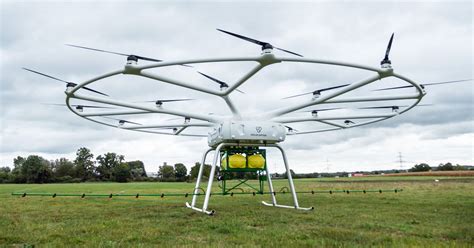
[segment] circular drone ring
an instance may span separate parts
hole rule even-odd
[[[332,127],[327,128],[297,132],[288,129],[288,135],[293,135],[315,133],[355,127],[382,121],[402,114],[414,107],[419,103],[426,93],[421,86],[408,78],[393,72],[391,65],[378,68],[355,64],[335,61],[315,59],[278,57],[269,52],[265,52],[261,56],[253,57],[201,59],[175,61],[154,63],[140,66],[134,61],[129,60],[123,69],[115,71],[96,77],[74,86],[68,86],[66,93],[66,104],[70,111],[83,118],[107,126],[148,133],[197,137],[206,137],[206,134],[192,134],[182,133],[185,129],[193,127],[212,127],[225,120],[229,119],[229,117],[210,114],[204,115],[192,112],[174,110],[161,107],[150,107],[128,102],[113,100],[107,97],[94,97],[78,94],[77,91],[96,81],[122,74],[126,74],[140,76],[223,98],[232,113],[231,120],[242,120],[240,112],[229,97],[230,94],[265,67],[277,63],[287,62],[296,63],[321,64],[346,67],[369,71],[375,74],[363,80],[345,86],[325,95],[306,100],[299,104],[262,113],[257,116],[248,117],[244,119],[270,121],[284,124],[289,123],[318,122]],[[214,90],[158,75],[147,71],[148,69],[181,65],[194,65],[202,63],[221,63],[223,62],[257,62],[257,66],[253,68],[235,83],[219,90]],[[412,104],[399,111],[394,110],[389,114],[340,116],[321,118],[316,115],[305,117],[284,117],[284,115],[312,106],[323,104],[354,103],[361,102],[395,101],[398,100],[415,100]],[[338,98],[339,96],[387,77],[394,77],[406,82],[416,89],[416,93],[390,96]],[[166,125],[123,125],[126,121],[117,119],[121,125],[115,125],[94,119],[93,117],[108,117],[118,115],[131,115],[133,114],[166,114],[181,117],[187,120],[196,119],[207,123],[194,123],[187,121],[181,124]],[[115,106],[127,109],[126,111],[115,111],[91,113],[83,113],[70,104],[70,99],[76,99]],[[330,121],[335,120],[353,120],[372,119],[368,121],[357,123],[350,121],[344,126]],[[172,133],[152,129],[173,129]]]

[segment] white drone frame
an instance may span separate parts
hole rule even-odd
[[[365,125],[385,120],[404,113],[417,105],[426,93],[421,86],[408,78],[394,72],[390,64],[382,64],[382,68],[377,68],[355,64],[328,60],[286,57],[277,57],[272,53],[272,49],[264,49],[260,57],[239,57],[184,60],[154,63],[140,66],[133,60],[129,60],[123,69],[115,71],[93,78],[75,86],[68,85],[66,92],[66,103],[68,108],[77,115],[88,120],[112,127],[118,127],[98,120],[91,117],[122,115],[147,114],[167,114],[204,121],[208,123],[193,123],[186,121],[181,124],[166,125],[160,124],[155,125],[117,126],[123,129],[150,133],[202,137],[206,137],[207,135],[182,133],[188,127],[212,127],[229,119],[243,121],[248,120],[269,121],[279,123],[316,122],[322,123],[332,127],[299,132],[292,132],[288,131],[287,135],[297,135],[336,130]],[[261,114],[243,118],[240,112],[229,96],[234,91],[263,68],[270,65],[283,62],[288,62],[322,64],[347,67],[370,71],[376,73],[363,80],[351,84],[319,97],[315,97],[302,103],[278,109]],[[223,98],[232,113],[232,117],[214,115],[204,115],[191,112],[169,109],[162,106],[154,108],[132,103],[115,100],[103,97],[95,97],[79,94],[78,90],[96,81],[115,76],[121,74],[129,74],[148,78],[181,87]],[[148,69],[180,65],[190,65],[202,63],[237,62],[247,62],[257,62],[257,66],[253,68],[228,88],[223,88],[219,91],[209,89],[159,75],[146,71]],[[208,149],[203,156],[191,204],[185,203],[189,208],[211,215],[215,212],[207,210],[213,180],[221,148],[228,146],[254,146],[275,147],[281,150],[294,203],[294,206],[278,205],[272,193],[272,204],[263,203],[270,206],[308,210],[313,208],[303,208],[299,206],[287,159],[283,149],[277,144],[264,144],[221,143],[216,147]],[[283,115],[289,114],[307,107],[322,104],[353,103],[360,102],[405,100],[415,100],[413,104],[400,111],[393,110],[390,114],[340,116],[328,117],[319,117],[315,115],[308,117],[283,117]],[[334,99],[339,96],[386,77],[394,77],[404,81],[414,86],[417,92],[409,94],[379,97],[355,97]],[[70,99],[76,99],[122,107],[130,110],[108,111],[102,111],[94,113],[84,113],[76,110],[70,103]],[[215,152],[204,201],[203,208],[196,208],[196,201],[206,159],[207,154],[213,149]],[[331,121],[336,120],[349,120],[351,119],[371,119],[371,120],[352,125],[341,125]],[[173,133],[151,130],[157,128],[177,128]],[[267,173],[270,192],[274,193],[270,175],[267,167]]]

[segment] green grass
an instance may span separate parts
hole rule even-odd
[[[404,188],[401,193],[300,194],[299,199],[301,206],[314,206],[316,210],[309,212],[263,206],[260,201],[269,199],[269,195],[211,196],[210,208],[217,211],[215,216],[207,216],[184,207],[184,202],[191,199],[182,197],[115,197],[111,199],[101,197],[80,199],[80,197],[26,197],[10,196],[11,192],[92,193],[145,193],[190,192],[195,184],[189,183],[103,183],[24,185],[0,185],[0,245],[71,246],[134,246],[265,246],[304,247],[308,246],[357,247],[377,246],[474,247],[474,178],[441,178],[440,182],[434,182],[433,178],[392,178],[378,180],[374,177],[369,179],[303,179],[295,182],[298,191],[340,189],[379,189]],[[291,204],[291,195],[277,195],[280,203]],[[278,189],[288,184],[285,180],[275,180]]]

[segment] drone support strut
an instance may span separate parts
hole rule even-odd
[[[207,156],[210,151],[214,150],[213,148],[208,149],[204,154],[202,160],[200,167],[192,201],[191,205],[186,201],[186,206],[191,209],[211,215],[216,211],[212,210],[207,212],[209,201],[211,195],[212,185],[216,168],[217,167],[221,149],[226,146],[255,146],[255,144],[248,144],[226,143],[221,143],[216,147],[213,161],[209,177],[207,188],[205,192],[205,196],[203,205],[202,209],[196,207],[197,194],[200,187],[201,178],[202,178],[204,164]],[[299,206],[295,188],[286,155],[282,147],[276,144],[267,144],[263,147],[275,147],[280,150],[284,162],[289,184],[294,204],[294,206],[282,205],[277,204],[275,193],[271,179],[271,175],[268,169],[268,165],[266,168],[266,171],[270,194],[271,195],[272,203],[261,202],[267,206],[271,206],[283,208],[292,208],[300,210],[310,210],[315,209],[312,207],[308,208],[304,208]]]

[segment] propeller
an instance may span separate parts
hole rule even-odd
[[[68,87],[69,86],[74,87],[78,85],[75,83],[69,82],[52,76],[36,71],[26,68],[23,67],[22,69],[38,74],[49,78],[52,79],[62,82],[66,83]],[[88,90],[92,92],[106,96],[108,96],[107,94],[97,91],[87,87],[82,87],[83,89]]]
[[[349,120],[345,120],[344,122],[346,125],[355,124],[353,121]]]
[[[389,55],[391,48],[394,36],[394,33],[392,33],[391,37],[387,46],[387,49],[386,50],[384,59],[381,61],[381,65],[387,64],[391,64],[391,61],[389,59]]]
[[[143,125],[139,123],[138,123],[125,120],[121,119],[118,119],[110,117],[102,117],[105,118],[113,120],[119,121],[119,125],[123,125],[124,123],[128,123],[138,125]]]
[[[301,96],[311,94],[315,95],[313,96],[318,96],[322,93],[320,92],[326,91],[343,87],[350,85],[351,84],[344,84],[342,85],[334,86],[326,88],[318,89],[314,91],[300,94],[287,97],[281,99],[287,99]]]
[[[220,80],[208,75],[198,71],[198,73],[207,78],[219,84],[220,84],[220,88],[223,89],[223,88],[227,88],[229,87],[228,84]],[[236,89],[236,91],[240,92],[244,94],[245,94],[244,92],[238,89]]]
[[[187,101],[191,101],[196,99],[190,99],[184,98],[186,99],[161,99],[145,101],[138,101],[141,102],[155,102],[156,105],[160,106],[165,102],[170,102]]]
[[[72,104],[69,106],[75,107],[77,110],[82,111],[83,111],[84,108],[96,108],[111,109],[115,109],[112,107],[99,106],[91,105],[80,105]],[[68,106],[65,104],[54,104],[44,103],[45,105],[62,106]]]
[[[172,132],[177,132],[178,130],[179,129],[175,127],[173,128],[155,128],[158,129],[164,129],[169,130],[170,129],[174,131]]]
[[[393,105],[389,106],[379,106],[363,107],[357,109],[383,109],[388,108],[393,110],[397,110],[401,107],[410,107],[407,105],[403,105],[395,106],[397,105]],[[423,106],[433,106],[433,104],[419,104],[414,107]]]
[[[166,120],[166,121],[170,121],[175,120],[183,119],[183,117],[180,117],[176,118],[171,118]],[[184,117],[184,121],[185,123],[189,123],[191,119],[190,117]]]
[[[65,44],[65,45],[77,48],[85,49],[95,51],[113,54],[124,56],[128,57],[127,58],[127,60],[138,61],[138,59],[155,62],[162,62],[163,60],[147,57],[142,56],[133,54],[127,54],[110,51],[99,49],[81,46],[69,44]],[[189,67],[193,67],[192,66],[184,64],[181,64],[181,66]]]
[[[65,44],[65,45],[78,48],[90,50],[107,53],[125,56],[127,57],[127,60],[131,60],[136,61],[139,59],[148,61],[157,62],[162,62],[162,60],[146,57],[133,54],[127,54],[110,51],[99,49],[92,48],[81,46],[69,44]]]
[[[448,84],[455,83],[468,81],[472,81],[472,79],[462,79],[464,80],[459,80],[449,81],[433,83],[421,84],[420,85],[421,88],[424,89],[426,85],[427,86],[433,85]],[[416,86],[410,85],[405,85],[407,86],[402,86],[386,88],[379,89],[373,90],[376,91],[380,91],[396,89],[409,88],[414,87]]]
[[[287,125],[284,126],[288,129],[288,132],[297,132],[299,131],[289,126],[285,126]]]
[[[288,53],[301,57],[303,57],[303,55],[280,48],[274,46],[267,42],[260,41],[252,38],[247,37],[234,33],[220,29],[216,29],[219,31],[230,35],[247,41],[261,46],[262,50],[262,51],[266,49],[272,49],[274,48],[284,52]]]
[[[301,112],[310,112],[314,114],[319,113],[317,112],[327,111],[340,109],[342,108],[328,108],[324,109],[316,109],[312,110],[300,111]]]

